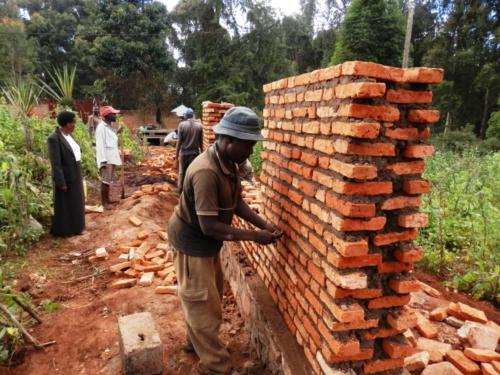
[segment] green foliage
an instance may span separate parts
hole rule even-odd
[[[75,84],[76,72],[76,66],[70,69],[66,65],[61,69],[54,67],[53,73],[47,72],[52,81],[52,83],[55,87],[55,90],[48,84],[42,82],[45,92],[55,100],[59,106],[69,108],[73,107],[73,92]]]
[[[55,302],[52,301],[48,299],[45,299],[40,302],[40,306],[45,312],[50,313],[51,313],[59,309],[61,306],[59,303]]]
[[[424,177],[432,181],[433,187],[429,196],[424,198],[424,204],[422,211],[428,213],[430,218],[429,227],[422,230],[419,241],[426,250],[422,265],[425,270],[441,273],[443,277],[450,276],[449,284],[462,291],[470,292],[477,298],[498,299],[500,290],[500,233],[497,229],[500,225],[500,153],[481,155],[473,148],[459,154],[448,151],[439,151],[429,160]]]
[[[371,61],[388,65],[400,66],[404,41],[404,19],[398,6],[398,2],[394,0],[353,0],[348,8],[341,26],[339,36],[332,59],[332,64],[336,64],[351,60]]]
[[[257,143],[254,147],[253,152],[249,159],[251,163],[255,173],[259,175],[262,170],[262,159],[261,154],[263,147],[263,146],[262,142],[257,142]]]

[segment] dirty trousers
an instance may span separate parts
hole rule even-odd
[[[188,337],[200,359],[199,367],[202,373],[211,374],[225,374],[229,368],[229,353],[219,338],[219,330],[222,320],[222,308],[223,276],[219,256],[209,257],[193,257],[175,250],[174,255],[174,261],[178,285],[178,292],[186,320]]]

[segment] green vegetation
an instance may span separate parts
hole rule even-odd
[[[396,0],[353,0],[346,12],[332,58],[332,63],[336,64],[351,60],[359,60],[370,61],[395,66],[400,66],[404,41],[404,18]]]
[[[471,292],[475,298],[500,299],[500,233],[498,229],[500,225],[500,153],[480,154],[477,149],[470,148],[460,153],[449,151],[438,151],[433,158],[429,159],[424,177],[432,181],[432,189],[430,195],[424,198],[423,212],[428,212],[430,219],[429,227],[422,230],[419,239],[426,251],[421,265],[425,270],[438,273],[446,279],[449,285],[462,291]]]

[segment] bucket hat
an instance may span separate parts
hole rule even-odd
[[[241,106],[237,106],[228,110],[217,125],[213,129],[216,134],[230,136],[242,140],[259,141],[264,139],[261,133],[261,130],[258,122],[258,118],[254,111],[249,108]]]

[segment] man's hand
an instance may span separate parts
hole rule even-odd
[[[275,225],[271,223],[267,222],[265,227],[264,229],[272,233],[275,238],[276,239],[280,238],[283,234],[283,232],[280,228]]]
[[[255,237],[254,241],[262,245],[267,245],[276,241],[276,239],[277,239],[273,233],[267,230],[257,230],[259,231],[255,231]]]
[[[179,159],[176,155],[174,158],[174,169],[177,170],[179,169]]]

